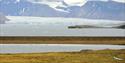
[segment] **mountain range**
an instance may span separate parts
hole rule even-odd
[[[74,18],[80,18],[95,19],[99,19],[114,20],[118,20],[125,21],[125,3],[113,1],[112,0],[106,1],[87,1],[84,5],[80,6],[75,5],[73,6],[68,5],[67,3],[63,1],[58,3],[61,3],[61,5],[59,5],[54,8],[46,4],[42,4],[30,2],[26,0],[0,0],[0,12],[6,15],[15,16],[32,16],[47,17],[59,17]]]

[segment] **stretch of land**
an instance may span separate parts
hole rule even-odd
[[[9,54],[0,54],[0,63],[124,63],[125,61],[125,50],[111,50],[105,49],[107,50],[83,50],[79,52],[56,52],[40,53],[25,53]]]
[[[44,37],[46,36],[42,37],[25,37],[27,36],[23,37],[12,37],[8,36],[10,37],[1,36],[0,39],[0,44],[113,44],[124,45],[125,43],[125,37]]]

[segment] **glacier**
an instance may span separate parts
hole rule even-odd
[[[103,20],[84,19],[74,18],[61,18],[63,17],[58,18],[46,17],[48,18],[44,17],[31,17],[21,16],[23,17],[17,16],[19,17],[15,16],[7,16],[8,19],[10,19],[10,21],[7,21],[6,24],[1,24],[0,27],[0,36],[83,36],[87,37],[92,36],[90,37],[94,36],[95,38],[95,36],[99,37],[103,36],[104,37],[113,37],[111,36],[118,37],[125,37],[125,29],[110,28],[111,27],[120,26],[118,25],[123,25],[125,22],[125,21],[119,21]],[[72,26],[73,25],[92,25],[102,27],[104,28],[90,28],[74,29],[69,29],[68,26]],[[109,28],[107,28],[108,26]]]

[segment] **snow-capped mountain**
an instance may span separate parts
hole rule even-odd
[[[101,1],[88,1],[86,4],[81,7],[76,6],[70,7],[69,7],[71,11],[69,15],[71,16],[69,17],[78,17],[85,18],[100,19],[104,19],[119,20],[125,20],[125,3],[120,3],[113,1],[109,1],[105,2]]]
[[[40,16],[51,17],[55,17],[65,15],[65,13],[63,12],[59,12],[56,10],[55,10],[51,7],[45,4],[42,4],[34,3],[24,0],[20,0],[18,3],[17,0],[2,0],[1,2],[0,0],[0,4],[1,8],[0,6],[0,12],[1,12],[7,15],[20,16]]]
[[[93,0],[76,0],[78,1],[74,0],[75,1],[67,0],[0,0],[0,12],[4,13],[5,15],[18,16],[33,16],[50,17],[66,17],[81,18],[96,19],[100,19],[117,20],[124,20],[125,22],[125,4],[123,0],[101,0],[97,1]]]

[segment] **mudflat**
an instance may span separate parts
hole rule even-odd
[[[1,36],[0,39],[0,44],[115,44],[124,45],[125,43],[125,37],[73,37],[67,36],[69,37],[64,36],[66,37],[62,36],[63,37],[59,36],[52,36],[46,37],[48,36],[41,37],[43,36],[30,37],[26,36],[28,37],[24,36],[26,37],[21,36],[23,37],[12,37],[8,36],[10,37]]]

